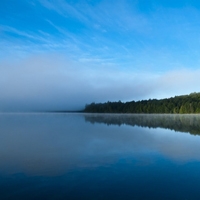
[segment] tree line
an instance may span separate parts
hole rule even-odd
[[[84,112],[95,113],[166,113],[179,114],[200,113],[200,93],[195,92],[188,95],[174,96],[176,97],[167,98],[158,100],[156,99],[143,100],[139,101],[121,102],[122,101],[115,102],[97,103],[92,103],[85,106]]]

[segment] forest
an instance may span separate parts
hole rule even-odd
[[[168,98],[157,100],[159,99],[153,99],[137,101],[124,102],[118,101],[119,102],[115,102],[95,103],[87,104],[84,109],[83,112],[94,113],[164,113],[179,114],[200,113],[200,93],[195,92],[188,95],[175,96],[175,97]]]

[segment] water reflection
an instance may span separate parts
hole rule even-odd
[[[176,127],[176,131],[178,126],[183,132],[185,126],[188,132],[192,132],[191,129],[197,131],[199,116],[172,116],[166,115],[162,116],[150,115],[122,115],[64,114],[24,114],[14,115],[0,115],[0,170],[9,173],[24,171],[27,174],[61,174],[66,171],[76,168],[80,168],[95,167],[114,163],[122,157],[134,156],[139,159],[147,155],[161,155],[179,161],[200,160],[200,137],[195,137],[188,134],[176,133],[172,131],[158,128],[156,129],[140,128],[136,126],[132,127],[134,125],[153,127],[162,127],[169,128]],[[123,126],[108,126],[103,124],[98,123],[117,124]],[[145,160],[145,164],[147,161],[152,162],[151,158]],[[139,162],[143,163],[143,158]],[[87,123],[88,121],[94,124]]]
[[[200,165],[200,137],[170,130],[171,129],[193,133],[193,129],[197,133],[199,115],[172,116],[168,115],[161,116],[151,115],[111,115],[75,114],[0,114],[0,199],[94,199],[188,199],[199,199],[200,195],[198,184],[200,180],[200,173],[198,173]],[[184,130],[182,126],[187,127]]]
[[[184,132],[188,132],[194,135],[200,135],[200,115],[196,114],[184,114],[186,115],[178,114],[122,114],[91,114],[87,114],[89,115],[85,115],[85,120],[90,122],[93,123],[104,123],[108,125],[120,125],[124,124],[128,125],[135,126],[135,125],[143,127],[156,128],[158,127],[177,131]]]

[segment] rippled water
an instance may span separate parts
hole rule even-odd
[[[35,113],[27,114],[0,114],[0,199],[141,199],[164,199],[168,200],[172,199],[200,199],[200,192],[199,188],[200,176],[200,115],[142,115],[82,114],[39,114]]]

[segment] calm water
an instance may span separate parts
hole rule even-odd
[[[200,191],[199,187],[200,179],[200,115],[136,115],[68,114],[0,114],[0,199],[88,199],[103,199],[129,199],[141,200],[146,199],[161,200],[171,200],[175,199],[187,200],[200,199]]]

